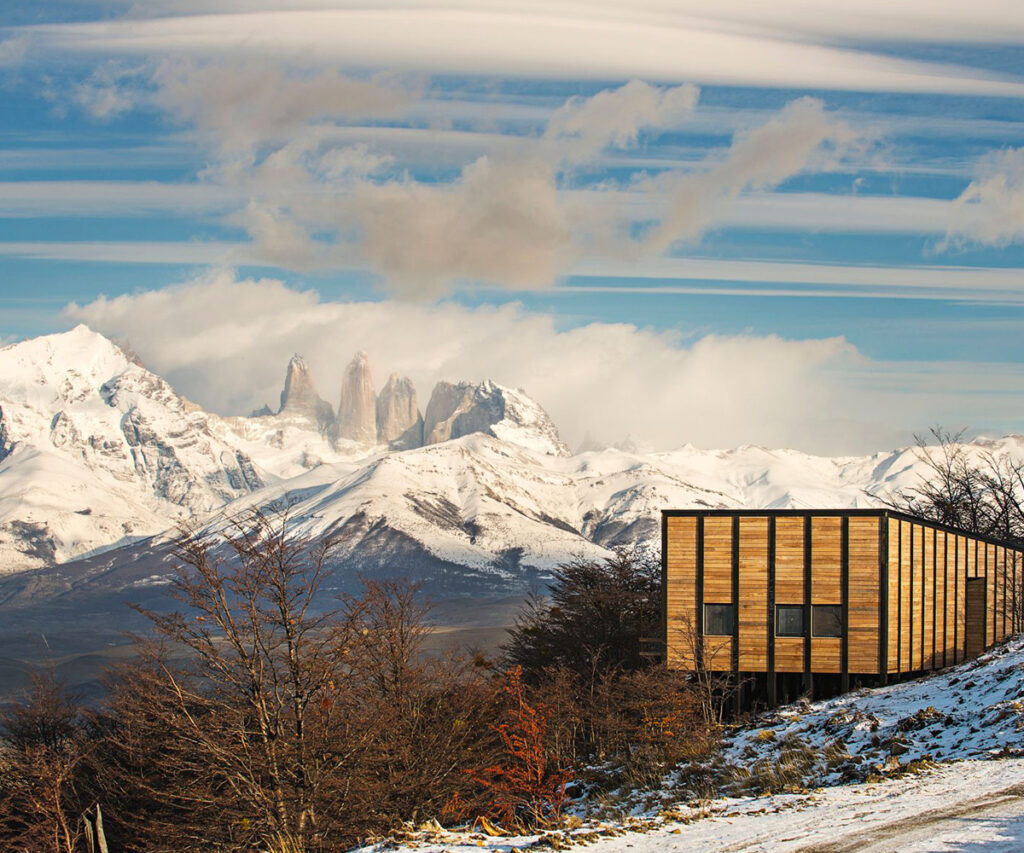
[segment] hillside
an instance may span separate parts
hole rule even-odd
[[[820,851],[938,851],[942,850],[1019,851],[1024,845],[1024,639],[1018,638],[976,659],[917,681],[853,693],[816,703],[799,703],[778,709],[730,732],[716,766],[720,787],[719,797],[687,789],[693,768],[682,768],[668,775],[659,789],[634,794],[624,805],[626,814],[616,818],[586,817],[608,811],[606,803],[578,801],[571,808],[579,817],[576,828],[519,838],[489,838],[475,832],[411,831],[406,845],[387,849],[464,853],[481,848],[508,851],[537,847],[563,849],[576,842],[606,853],[661,851]]]

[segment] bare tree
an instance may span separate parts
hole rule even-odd
[[[982,535],[996,536],[1016,544],[1024,544],[1024,462],[1015,461],[1008,454],[997,454],[990,450],[973,451],[964,441],[964,430],[952,433],[940,427],[930,429],[930,437],[915,435],[918,456],[926,464],[926,472],[917,486],[894,491],[881,499],[892,508]]]
[[[695,619],[683,614],[680,624],[671,629],[675,634],[686,661],[690,664],[690,680],[703,721],[707,726],[716,728],[721,725],[725,711],[735,693],[741,686],[729,666],[723,665],[722,659],[730,653],[727,645],[709,642],[709,638],[699,631]]]
[[[82,782],[82,772],[88,747],[82,711],[77,701],[57,679],[52,669],[32,673],[30,691],[24,700],[13,705],[0,716],[0,839],[5,850],[32,852],[75,853],[82,834],[82,816],[87,804]]]
[[[115,683],[112,707],[117,723],[111,737],[131,750],[120,763],[123,789],[154,797],[160,805],[140,816],[148,825],[134,828],[152,838],[167,832],[182,812],[191,814],[196,844],[221,840],[245,846],[283,838],[301,847],[319,839],[345,805],[347,766],[373,738],[372,726],[352,726],[352,661],[365,641],[359,632],[359,602],[334,610],[322,609],[321,595],[331,543],[293,537],[286,511],[268,514],[255,509],[215,537],[186,530],[177,541],[178,568],[172,581],[172,593],[183,609],[172,614],[141,610],[151,620],[155,637],[140,643],[140,661]]]

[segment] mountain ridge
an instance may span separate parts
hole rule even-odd
[[[394,441],[372,444],[330,437],[310,369],[298,356],[288,364],[279,412],[251,417],[224,417],[205,412],[100,335],[80,326],[70,332],[0,348],[0,473],[0,570],[42,569],[84,560],[143,541],[161,542],[182,522],[213,529],[249,509],[288,505],[297,533],[340,538],[338,560],[353,571],[386,572],[390,567],[456,587],[462,581],[515,590],[538,581],[567,558],[607,556],[613,548],[656,542],[661,509],[673,507],[849,507],[877,505],[880,494],[915,485],[925,469],[916,448],[833,458],[750,445],[726,450],[702,450],[687,444],[674,451],[646,452],[609,448],[570,454],[544,410],[524,392],[489,382],[438,383],[425,414],[419,413],[410,383],[394,376],[373,401],[373,422],[396,430],[410,422],[424,434],[400,449]],[[970,443],[972,454],[994,449],[1024,459],[1024,438],[1010,436]]]

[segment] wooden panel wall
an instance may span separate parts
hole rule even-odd
[[[1003,547],[998,547],[996,551],[997,587],[998,591],[997,600],[997,621],[999,626],[998,635],[998,640],[1003,641],[1009,636],[1010,632],[1008,624],[1008,605],[1009,597],[1007,593],[1009,581],[1007,562],[1007,550]]]
[[[849,521],[848,562],[849,575],[848,644],[848,671],[855,673],[874,673],[879,671],[879,637],[880,579],[879,556],[880,519],[876,517],[851,517]]]
[[[922,605],[920,610],[922,631],[921,669],[934,669],[935,634],[935,589],[936,565],[935,542],[938,532],[933,528],[922,528]]]
[[[762,517],[739,517],[739,589],[738,608],[739,630],[739,670],[743,672],[767,672],[768,665],[768,518]]]
[[[900,566],[901,543],[900,536],[900,520],[889,517],[886,522],[888,526],[888,635],[887,641],[888,651],[888,672],[895,673],[900,671],[901,638],[900,625],[901,594],[902,588]]]
[[[693,669],[697,623],[696,615],[697,523],[696,517],[669,517],[664,520],[667,527],[664,556],[666,569],[665,583],[667,646],[667,662],[669,666],[685,669]]]
[[[731,603],[733,599],[732,588],[733,520],[728,517],[706,517],[704,521],[704,568],[703,603]],[[733,639],[726,637],[708,637],[705,645],[708,667],[715,670],[727,671],[732,669]]]
[[[1019,551],[932,526],[900,519],[889,519],[889,671],[903,673],[934,669],[954,664],[969,657],[966,625],[969,617],[976,628],[982,620],[977,614],[967,614],[967,583],[970,578],[979,581],[973,595],[980,595],[985,609],[984,640],[986,647],[1005,639],[1022,627],[1015,606],[1024,560]]]
[[[914,521],[883,516],[850,516],[847,520],[848,543],[845,564],[848,580],[846,653],[849,673],[873,673],[882,665],[879,641],[883,614],[889,624],[884,646],[889,673],[907,673],[952,665],[978,653],[978,642],[986,647],[1022,629],[1019,602],[1024,593],[1024,556],[1019,551]],[[736,604],[738,644],[730,637],[704,637],[705,658],[714,669],[761,673],[768,670],[770,621],[776,618],[769,599],[769,517],[755,514],[744,516],[704,516],[702,604]],[[843,604],[843,520],[839,515],[809,515],[803,515],[774,517],[774,605]],[[693,516],[666,517],[666,619],[670,665],[684,667],[692,662],[692,644],[681,641],[683,634],[694,631],[704,611],[697,608],[698,520]],[[811,638],[810,671],[835,674],[842,671],[843,645],[842,638]],[[775,638],[774,669],[780,673],[801,673],[806,667],[805,638]],[[810,529],[810,590],[805,587],[805,530]],[[886,597],[882,596],[880,558],[888,561]],[[968,589],[982,607],[981,613],[968,606]],[[887,536],[888,549],[880,552],[882,532]],[[739,540],[733,542],[734,523],[739,526]],[[733,574],[738,570],[739,586],[733,590]],[[970,630],[985,632],[971,637]]]
[[[798,517],[780,517],[776,519],[775,586],[775,604],[803,605],[804,598],[804,518]],[[798,673],[804,671],[804,638],[778,637],[775,644],[776,653],[775,666],[777,672]]]
[[[842,522],[838,516],[812,517],[811,526],[812,604],[839,605],[842,601],[841,579],[842,573]],[[811,672],[830,673],[841,673],[841,640],[837,638],[826,638],[811,637]]]
[[[966,644],[965,651],[967,659],[976,657],[982,653],[986,646],[986,637],[987,633],[985,622],[987,596],[986,591],[986,580],[982,577],[968,578],[966,596],[966,611],[967,615],[965,632],[966,636]]]

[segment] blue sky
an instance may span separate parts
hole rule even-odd
[[[633,439],[655,448],[763,443],[827,452],[861,452],[899,444],[936,422],[991,433],[1024,430],[1024,133],[1024,10],[1005,0],[973,2],[748,3],[704,0],[521,4],[512,12],[489,0],[461,3],[246,0],[24,3],[14,0],[0,8],[0,335],[13,341],[84,322],[135,347],[145,361],[206,407],[234,414],[271,399],[291,350],[306,352],[328,399],[350,353],[366,348],[380,372],[408,372],[425,397],[436,378],[487,378],[527,388],[551,411],[569,438]]]

